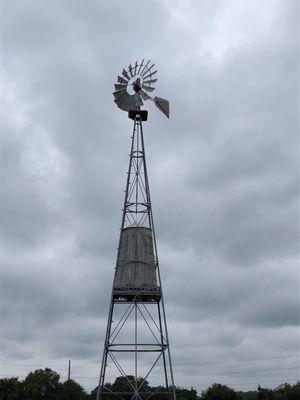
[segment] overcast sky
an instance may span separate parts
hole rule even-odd
[[[1,7],[1,104],[1,239],[1,316],[2,374],[23,375],[34,368],[49,366],[66,376],[68,358],[73,360],[73,376],[88,389],[96,387],[104,336],[120,224],[132,123],[114,103],[112,93],[117,75],[131,62],[146,57],[156,63],[159,78],[154,94],[170,100],[171,116],[170,121],[151,104],[147,104],[149,120],[144,127],[151,191],[176,384],[201,390],[216,381],[244,390],[260,385],[273,386],[286,381],[295,382],[298,375],[299,336],[299,2],[295,0],[257,0],[73,1],[1,0]]]

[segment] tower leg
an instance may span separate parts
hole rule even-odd
[[[103,390],[105,379],[106,370],[109,344],[109,340],[111,332],[112,318],[113,314],[114,304],[113,297],[111,297],[108,319],[106,333],[104,347],[101,365],[100,375],[99,380],[97,392],[97,400],[101,399],[100,398],[101,390]]]
[[[166,344],[163,342],[165,342],[163,334],[163,329],[161,315],[160,307],[160,303],[157,304],[158,308],[159,326],[160,331],[161,343],[162,347]],[[166,387],[167,389],[169,388],[167,372],[166,358],[165,351],[163,353],[163,362],[165,378]]]
[[[135,327],[134,331],[135,329],[134,337],[135,335],[134,341],[135,339],[135,397],[134,395],[135,400],[138,400],[138,351],[137,353],[138,347],[138,338],[137,334],[138,330],[137,311],[137,303],[135,300],[134,307],[135,320],[134,323]]]

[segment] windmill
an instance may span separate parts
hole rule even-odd
[[[130,63],[128,70],[123,69],[122,76],[118,75],[118,80],[115,86],[116,91],[113,94],[115,98],[115,102],[119,108],[125,111],[139,110],[139,109],[143,104],[143,100],[152,100],[158,108],[169,118],[169,103],[167,100],[157,97],[152,98],[149,93],[153,92],[156,89],[152,86],[157,80],[155,77],[157,70],[152,70],[155,64],[151,65],[150,60],[144,64],[145,60],[143,59],[141,63],[136,62],[133,67]]]
[[[113,282],[97,396],[97,399],[147,400],[154,396],[164,399],[176,399],[165,309],[153,219],[145,152],[143,129],[142,122],[147,120],[148,112],[139,108],[149,99],[169,118],[169,102],[163,98],[150,96],[154,89],[156,71],[152,63],[143,59],[141,63],[137,61],[121,72],[115,85],[114,100],[120,109],[128,112],[128,116],[133,120],[130,155],[115,272]],[[110,380],[121,374],[123,380],[123,389],[116,389],[106,383],[109,375]],[[146,382],[152,379],[157,387],[152,392]]]

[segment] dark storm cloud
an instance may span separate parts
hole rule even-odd
[[[298,5],[297,1],[241,2],[229,1],[175,2],[73,2],[2,1],[2,63],[5,113],[2,120],[1,219],[3,248],[1,277],[2,345],[5,363],[30,360],[34,363],[60,365],[70,357],[83,364],[96,361],[102,344],[116,252],[127,164],[131,123],[113,104],[111,92],[117,75],[123,67],[137,58],[150,57],[160,69],[156,95],[171,99],[171,120],[167,120],[149,105],[149,120],[145,126],[145,137],[159,251],[178,385],[207,384],[227,376],[192,377],[194,366],[202,360],[230,359],[233,363],[240,358],[266,358],[277,354],[297,352],[298,299],[299,279],[297,264],[299,255],[298,96]],[[95,379],[85,383],[89,388],[97,384]],[[252,365],[258,367],[266,366],[266,360]],[[279,366],[288,366],[288,360],[282,359]],[[98,368],[90,372],[91,376],[98,375]]]

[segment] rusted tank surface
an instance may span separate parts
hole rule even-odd
[[[141,289],[143,288],[152,289],[157,287],[157,282],[155,265],[152,232],[149,228],[139,226],[131,226],[126,228],[121,232],[120,245],[117,262],[117,267],[114,283],[114,288],[137,288]]]

